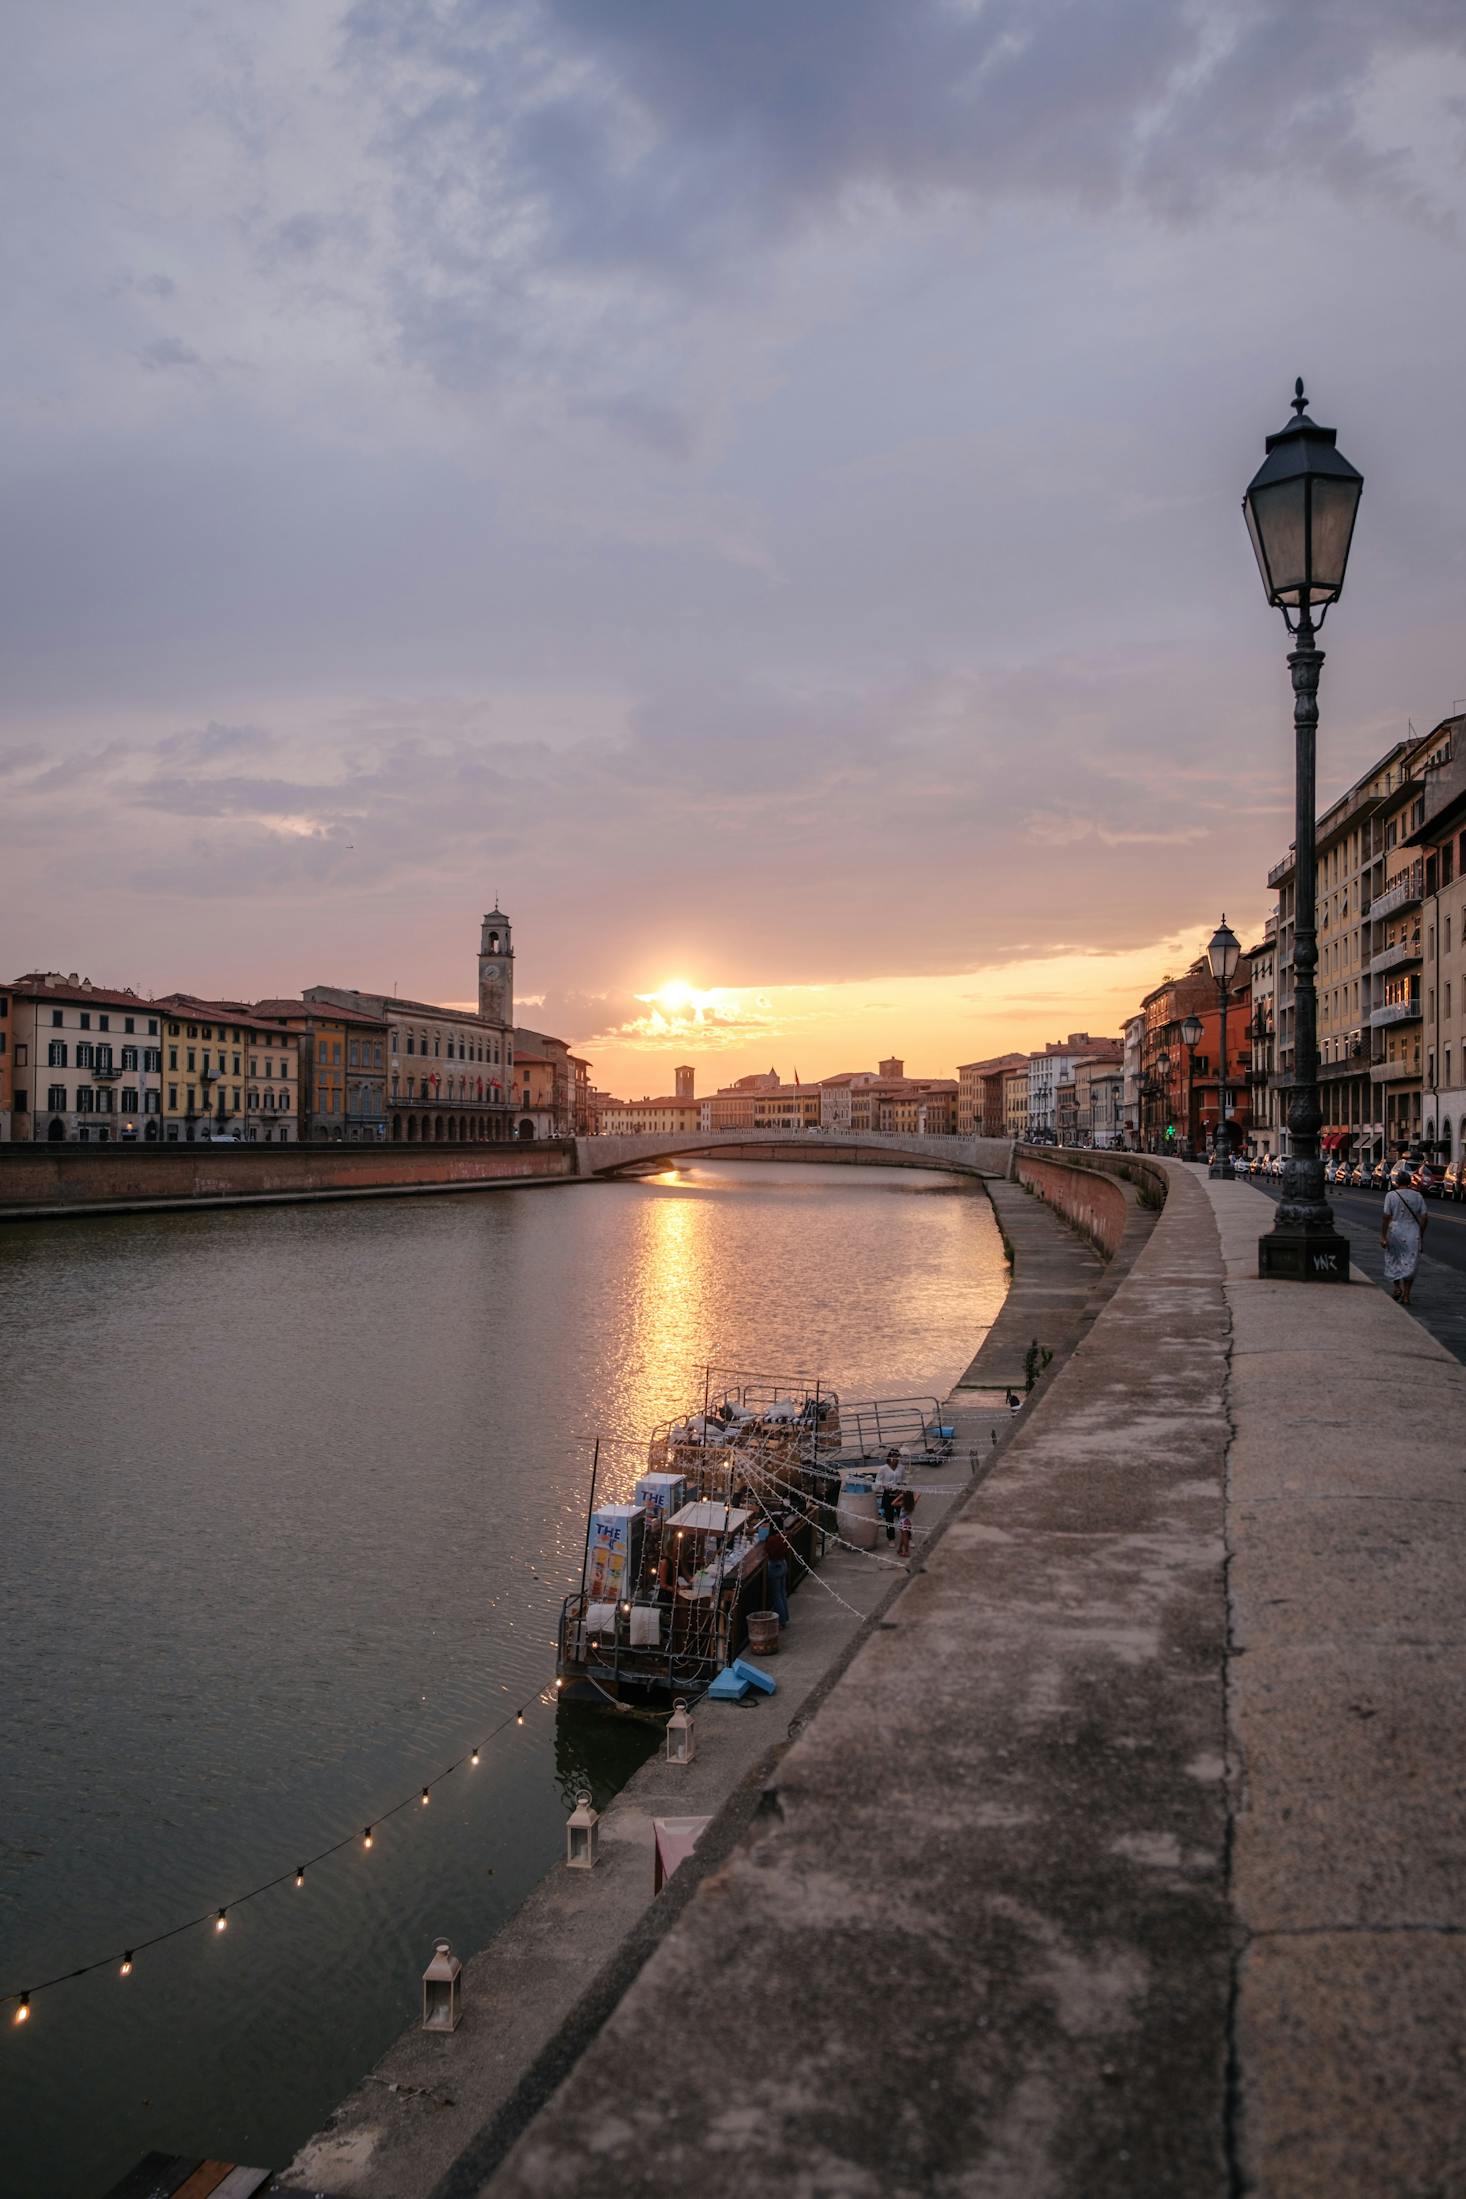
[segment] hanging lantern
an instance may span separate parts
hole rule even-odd
[[[685,1766],[690,1764],[695,1754],[695,1722],[689,1713],[685,1700],[678,1699],[666,1727],[666,1760],[669,1764]]]
[[[566,1863],[569,1868],[592,1869],[598,1858],[598,1814],[592,1806],[592,1797],[588,1792],[578,1795],[576,1808],[566,1823]]]
[[[461,1962],[452,1954],[450,1943],[443,1938],[436,1942],[433,1957],[423,1975],[423,2005],[422,2028],[430,2032],[450,2032],[456,2030],[462,2018]]]

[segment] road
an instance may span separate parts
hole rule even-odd
[[[1439,1199],[1427,1200],[1427,1233],[1409,1311],[1453,1355],[1466,1364],[1466,1204]],[[1350,1241],[1352,1261],[1378,1284],[1383,1284],[1383,1255],[1379,1240],[1383,1194],[1351,1190],[1328,1195],[1337,1225]],[[1281,1184],[1271,1179],[1254,1179],[1254,1187],[1275,1198],[1281,1195]]]

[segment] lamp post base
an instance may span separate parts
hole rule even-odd
[[[1350,1247],[1347,1239],[1331,1228],[1306,1227],[1276,1228],[1259,1238],[1259,1276],[1264,1279],[1346,1283],[1350,1280]]]

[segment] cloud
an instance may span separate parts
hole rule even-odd
[[[153,340],[139,349],[138,357],[143,366],[150,371],[185,370],[206,370],[206,363],[200,354],[176,336],[163,336]]]
[[[346,53],[358,81],[381,111],[397,230],[414,241],[393,272],[394,304],[407,350],[457,387],[520,368],[554,330],[584,373],[588,335],[609,309],[652,323],[669,293],[707,293],[812,230],[900,223],[919,207],[965,200],[982,219],[1013,203],[1141,209],[1192,222],[1229,189],[1311,184],[1440,220],[1448,207],[1430,162],[1412,158],[1415,129],[1377,97],[1380,78],[1417,60],[1461,62],[1466,24],[1445,0],[1287,4],[1287,0],[1138,0],[1102,6],[1083,0],[906,0],[744,0],[737,8],[657,0],[607,7],[602,0],[441,0],[409,11],[361,0],[346,15]]]

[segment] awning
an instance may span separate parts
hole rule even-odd
[[[747,1509],[706,1500],[687,1504],[666,1523],[673,1530],[737,1534],[752,1516]]]

